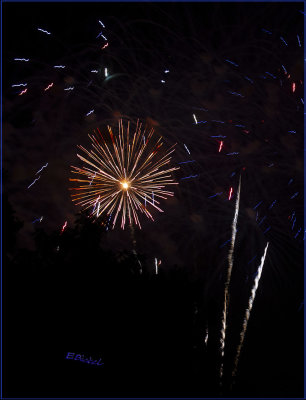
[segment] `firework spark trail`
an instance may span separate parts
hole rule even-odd
[[[234,62],[227,59],[225,61],[237,67],[240,66]]]
[[[208,197],[209,198],[213,198],[222,194],[224,193],[222,192],[218,192],[220,193],[217,193],[213,195]]]
[[[292,199],[296,197],[299,193],[300,192],[296,192],[295,194],[290,197],[290,199]]]
[[[40,176],[34,180],[27,188],[28,190],[33,184],[34,186],[34,183],[40,179]]]
[[[260,278],[261,278],[263,267],[265,261],[267,250],[269,245],[268,241],[267,244],[265,248],[264,253],[261,259],[261,262],[258,268],[257,275],[255,279],[253,287],[251,291],[251,295],[249,299],[248,306],[246,310],[243,326],[242,330],[240,334],[240,342],[238,346],[235,360],[234,364],[234,368],[232,372],[232,377],[235,378],[237,371],[239,359],[244,340],[250,315],[252,309],[256,294]]]
[[[234,218],[232,224],[232,230],[231,245],[228,256],[228,260],[229,264],[228,266],[227,277],[225,285],[224,298],[224,304],[222,324],[221,332],[220,347],[221,358],[220,373],[220,386],[222,384],[224,357],[225,344],[227,324],[227,317],[229,305],[229,288],[231,277],[232,270],[233,266],[233,255],[236,236],[237,228],[237,223],[239,210],[240,200],[241,176],[240,175],[236,201]]]
[[[232,196],[233,190],[233,189],[231,186],[229,193],[228,201],[229,199],[230,201]]]
[[[188,161],[180,162],[177,164],[183,164],[195,162],[195,160],[192,160]]]
[[[62,234],[66,228],[67,226],[67,222],[66,220],[61,230],[61,233],[59,234]]]
[[[156,257],[155,259],[155,270],[156,276],[158,273],[158,262]]]
[[[41,222],[43,220],[43,216],[40,216],[42,217],[36,219],[31,223],[33,224],[37,222],[37,221]]]
[[[27,83],[22,83],[18,84],[12,84],[11,87],[18,87],[22,86],[23,87],[27,86]]]
[[[47,31],[40,28],[37,28],[37,30],[42,32],[48,35],[51,35],[51,33]]]
[[[45,91],[49,90],[52,86],[53,88],[54,83],[53,82],[49,84],[44,90]]]
[[[14,58],[14,61],[20,61],[29,62],[29,59],[21,58]]]
[[[181,180],[192,178],[194,178],[198,176],[199,175],[192,175],[190,176],[181,178]]]
[[[184,146],[189,155],[190,155],[190,152],[187,146],[184,144]]]
[[[47,163],[38,171],[37,171],[35,175],[36,175],[42,171],[42,170],[48,166],[48,163]]]
[[[206,327],[205,334],[204,343],[205,341],[205,346],[207,346],[208,342],[209,334],[208,327]]]
[[[20,96],[26,93],[27,92],[27,88],[25,89],[19,93],[19,97]]]

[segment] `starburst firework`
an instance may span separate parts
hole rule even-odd
[[[92,209],[91,215],[98,217],[104,214],[114,217],[112,223],[113,229],[120,213],[121,215],[121,228],[124,229],[127,217],[130,224],[134,223],[141,228],[138,216],[139,211],[154,220],[152,215],[146,206],[150,205],[162,213],[163,211],[159,206],[159,199],[165,199],[169,196],[174,196],[173,192],[164,190],[165,186],[177,184],[172,177],[171,173],[180,168],[176,167],[163,169],[170,161],[175,145],[166,151],[162,152],[162,137],[155,139],[153,127],[149,132],[142,130],[142,124],[137,120],[135,132],[130,135],[130,122],[128,121],[126,129],[120,119],[118,135],[113,134],[112,128],[108,125],[109,138],[104,136],[99,129],[89,136],[92,142],[93,149],[89,151],[82,147],[78,146],[88,157],[78,156],[87,165],[82,168],[72,166],[72,173],[83,175],[85,179],[69,179],[80,183],[79,187],[70,189],[78,192],[72,195],[73,200],[84,209]]]

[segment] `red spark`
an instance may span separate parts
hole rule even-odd
[[[229,196],[228,200],[231,200],[232,195],[233,191],[233,188],[231,187],[229,192]]]
[[[66,220],[62,228],[61,233],[62,234],[67,226],[67,222]]]
[[[107,46],[108,48],[108,43],[107,43],[101,48],[102,50],[105,49]]]
[[[220,141],[219,151],[217,152],[221,152],[223,145],[223,141]]]
[[[292,84],[292,91],[294,94],[296,87],[296,85],[294,81]]]
[[[46,91],[52,87],[53,85],[53,83],[50,84],[43,90]]]
[[[25,94],[27,92],[27,88],[25,89],[19,93],[19,96]]]

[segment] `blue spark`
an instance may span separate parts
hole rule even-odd
[[[234,63],[234,62],[227,59],[225,61],[237,67],[238,67],[238,64]]]
[[[292,199],[296,197],[299,193],[300,192],[296,192],[295,194],[290,197],[290,199]]]
[[[284,39],[285,38],[281,37],[280,38],[287,47],[288,45]]]
[[[277,77],[272,74],[268,72],[264,72],[270,76],[274,79],[277,79],[275,78]]]
[[[287,73],[287,71],[285,67],[283,66],[285,65],[281,65],[286,75]]]
[[[259,225],[261,225],[264,220],[265,220],[267,216],[264,216],[258,224]]]
[[[195,160],[191,160],[191,161],[180,162],[177,164],[182,164],[195,162]]]
[[[192,109],[199,110],[207,112],[209,110],[207,109],[195,107],[191,107],[194,108]]]
[[[244,76],[244,78],[253,84],[255,82],[253,80],[246,76]]]
[[[296,239],[300,232],[302,228],[299,228],[299,229],[294,238]]]
[[[258,203],[253,209],[254,211],[257,207],[258,209],[258,207],[262,202],[262,201]]]
[[[262,233],[264,234],[268,232],[271,228],[271,226],[270,226]]]
[[[273,33],[267,30],[262,28],[262,31],[269,34],[271,34]]]
[[[297,35],[297,36],[299,47],[301,47],[301,45],[299,35]]]
[[[256,255],[247,263],[250,264],[253,260],[254,262],[254,259],[258,256]]]
[[[42,217],[36,219],[31,223],[33,224],[37,222],[37,221],[41,222],[43,220],[43,216],[40,216]]]
[[[220,192],[218,193],[217,193],[213,195],[208,197],[209,198],[213,198],[217,196],[222,194],[224,192]]]
[[[228,91],[228,93],[229,93],[236,96],[244,98],[245,96],[242,95],[242,94],[235,92]]]
[[[272,204],[270,205],[269,209],[273,208],[273,207],[277,200],[274,200]]]
[[[221,248],[225,246],[225,245],[231,241],[231,239],[228,240],[222,244],[219,248]]]
[[[199,175],[193,175],[186,177],[180,179],[182,180],[186,179],[193,178],[197,177]]]

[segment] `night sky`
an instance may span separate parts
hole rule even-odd
[[[303,157],[304,61],[303,3],[3,3],[3,203],[4,225],[4,397],[11,397],[266,397],[303,397],[303,370],[304,352],[303,327],[304,165]],[[119,119],[134,126],[138,119],[162,138],[166,148],[176,144],[170,166],[181,168],[171,174],[179,184],[173,188],[174,196],[160,202],[163,213],[151,209],[154,222],[140,214],[141,226],[109,229],[108,217],[92,218],[71,201],[71,165],[81,167],[77,145],[90,149],[89,134],[110,124],[116,133]],[[221,322],[234,216],[240,177],[241,187],[236,239],[234,249],[224,359],[220,355]],[[267,242],[269,244],[248,325],[235,380],[232,371],[245,313]],[[103,360],[100,366],[66,358],[68,352]],[[221,386],[219,376],[222,359],[224,364],[224,374]],[[155,259],[160,264],[156,275]]]

